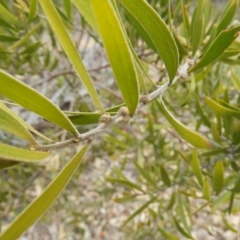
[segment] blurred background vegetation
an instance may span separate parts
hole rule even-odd
[[[96,138],[81,167],[58,199],[44,216],[20,239],[181,239],[236,239],[239,234],[240,186],[239,170],[240,140],[240,130],[239,117],[216,114],[205,102],[205,97],[208,96],[239,112],[239,91],[233,83],[231,71],[240,77],[240,43],[238,39],[218,62],[205,71],[196,73],[194,82],[190,77],[169,88],[164,97],[165,104],[174,116],[180,121],[219,143],[221,147],[210,151],[197,151],[179,137],[163,115],[159,103],[155,101],[139,111],[133,121],[128,125],[114,126]],[[82,86],[40,9],[30,10],[30,6],[34,1],[18,0],[14,1],[0,0],[0,5],[9,10],[15,18],[4,18],[0,13],[0,67],[14,75],[46,96],[63,110],[69,112],[73,111],[90,112],[95,110],[86,90]],[[0,224],[4,227],[10,222],[43,190],[72,156],[74,149],[69,148],[58,152],[49,162],[40,164],[24,164],[0,171],[0,211],[2,220]],[[69,0],[53,1],[93,80],[105,109],[122,103],[122,98],[114,79],[100,39]],[[159,84],[166,81],[167,76],[163,63],[156,53],[143,39],[136,30],[137,24],[123,8],[119,6],[120,13],[126,30],[135,50],[154,83]],[[172,30],[180,53],[180,60],[189,55],[188,44],[184,36],[183,20],[181,1],[171,1],[171,9],[169,13],[168,0],[148,0]],[[35,113],[30,113],[15,105],[8,105],[25,120],[40,132],[56,141],[62,141],[68,137],[67,133],[40,118]],[[225,1],[212,1],[213,6],[205,37],[200,50],[205,48],[211,35],[211,27],[219,22],[226,8],[224,8]],[[2,142],[24,147],[24,143],[13,138],[11,134],[0,131],[0,138]],[[191,21],[196,1],[184,0],[184,4],[187,15]],[[77,127],[82,132],[92,129],[95,125],[82,125]],[[200,161],[201,174],[196,170]],[[239,19],[239,10],[234,19]],[[153,87],[150,83],[148,87],[150,92]]]

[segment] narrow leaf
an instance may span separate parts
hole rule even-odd
[[[104,110],[100,101],[98,95],[90,77],[87,71],[86,70],[74,44],[68,34],[51,0],[39,0],[40,3],[48,19],[50,24],[58,38],[64,50],[70,61],[77,73],[79,77],[82,81],[88,91],[94,102],[100,111],[104,112]]]
[[[173,240],[179,240],[179,237],[176,236],[168,232],[162,228],[158,227],[158,228],[161,233],[166,239]]]
[[[153,197],[147,202],[138,209],[125,220],[121,227],[122,228],[136,216],[139,214],[151,204],[157,197],[156,195],[155,197]]]
[[[163,167],[161,164],[160,169],[162,180],[167,187],[170,187],[171,185],[171,181],[166,170],[165,171],[164,165]]]
[[[37,10],[37,0],[30,0],[29,13],[28,17],[28,21],[30,22],[35,18]]]
[[[34,33],[39,29],[42,24],[41,22],[40,22],[36,24],[27,34],[14,44],[10,47],[9,46],[8,50],[11,51],[19,47],[20,47],[25,44]]]
[[[165,116],[176,131],[183,139],[197,148],[211,148],[212,146],[211,142],[206,138],[199,133],[188,128],[172,116],[168,110],[166,108],[163,102],[161,101],[159,105],[160,105],[161,109],[163,112]]]
[[[210,186],[209,179],[207,176],[204,180],[203,185],[203,197],[208,201],[212,200],[211,199],[211,195],[210,188],[211,190]]]
[[[91,0],[92,5],[94,13],[98,26],[106,51],[108,58],[113,70],[116,80],[130,113],[133,115],[137,107],[139,99],[139,89],[137,77],[134,63],[130,48],[124,34],[123,30],[115,12],[114,8],[109,0]],[[111,35],[109,35],[109,31],[111,31]]]
[[[218,131],[217,128],[216,124],[213,122],[211,122],[211,129],[213,140],[218,143],[220,143],[222,141]]]
[[[0,42],[8,42],[8,43],[17,41],[18,39],[19,41],[19,37],[15,37],[6,35],[0,35]]]
[[[191,74],[191,82],[188,94],[187,95],[187,96],[184,101],[181,105],[182,106],[184,106],[188,103],[192,96],[196,88],[196,86],[194,74]]]
[[[186,40],[188,41],[190,34],[190,29],[189,16],[188,12],[184,4],[183,5],[183,0],[181,0],[181,7],[183,20],[185,35]]]
[[[191,235],[180,225],[178,220],[174,217],[173,218],[174,222],[179,232],[184,236],[189,239],[193,239]]]
[[[97,113],[83,112],[79,112],[79,113],[68,117],[74,125],[84,125],[95,124],[99,123],[99,120],[102,114],[103,113]],[[114,112],[109,112],[110,115],[115,115],[118,113]]]
[[[0,143],[0,159],[13,161],[26,162],[36,162],[46,160],[50,155],[51,157],[51,153],[34,151],[23,149],[8,145]]]
[[[213,100],[208,97],[205,98],[207,105],[208,103],[208,105],[215,113],[220,114],[226,116],[233,116],[237,118],[240,118],[240,111],[237,111],[223,106]]]
[[[135,161],[134,164],[139,173],[141,174],[143,178],[145,178],[148,183],[156,188],[158,187],[156,181],[155,182],[149,174],[148,171],[142,168],[138,163],[138,162]]]
[[[240,94],[240,79],[234,71],[232,69],[231,74],[231,79],[235,87]]]
[[[32,144],[33,145],[37,145],[37,143],[35,139],[25,126],[26,125],[23,125],[21,121],[18,120],[18,118],[15,113],[11,111],[1,107],[1,103],[0,106],[0,129],[1,129],[10,133]]]
[[[154,44],[160,56],[165,64],[170,80],[172,81],[176,74],[178,67],[178,50],[176,44],[172,35],[168,28],[157,12],[144,0],[119,0],[122,4],[142,26],[146,31]]]
[[[19,23],[18,19],[10,12],[1,4],[0,5],[0,17],[8,23],[15,24],[13,25],[18,25]]]
[[[99,32],[96,20],[94,16],[94,15],[91,4],[91,0],[83,0],[85,1],[79,0],[72,0],[73,3],[88,23],[93,28],[95,32],[99,34]]]
[[[222,161],[218,161],[215,165],[214,170],[214,189],[217,195],[220,193],[224,186],[224,172],[223,163]]]
[[[134,188],[142,192],[143,192],[143,191],[140,186],[134,183],[129,181],[130,180],[115,178],[106,178],[107,181],[114,183],[122,184],[123,185],[130,188],[130,189]]]
[[[226,6],[223,10],[223,14],[221,19],[217,28],[217,34],[221,32],[222,30],[226,29],[233,19],[234,16],[238,8],[239,0],[229,0],[228,4]]]
[[[191,72],[199,70],[207,66],[220,58],[221,56],[225,51],[239,35],[238,33],[240,30],[240,26],[236,27],[234,27],[223,31],[219,34],[206,51],[205,53],[199,61],[190,69],[189,68],[189,72]]]
[[[11,239],[18,239],[35,221],[39,219],[40,216],[44,214],[47,210],[57,198],[69,181],[78,167],[89,145],[86,145],[71,159],[57,176],[44,191],[41,195],[34,200],[10,225],[0,236],[0,240]]]
[[[200,44],[202,39],[203,23],[203,0],[198,0],[198,2],[195,10],[195,14],[193,15],[192,26],[192,55],[194,56]]]
[[[9,161],[0,159],[0,170],[12,167],[16,165],[20,164],[20,162],[14,161]]]
[[[198,180],[198,181],[201,187],[202,185],[203,187],[203,180],[202,173],[198,157],[196,149],[193,150],[192,159],[192,165],[193,171]]]
[[[1,83],[0,94],[10,99],[28,109],[38,114],[46,119],[51,122],[65,129],[74,134],[78,134],[78,132],[74,126],[71,122],[60,109],[56,106],[49,100],[38,92],[32,88],[21,82],[15,78],[4,71],[0,70],[0,79]]]

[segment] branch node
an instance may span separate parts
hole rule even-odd
[[[140,97],[140,102],[141,102],[145,105],[149,103],[151,100],[150,96],[148,95],[144,95]]]
[[[112,119],[111,120],[111,115],[107,113],[103,113],[99,119],[99,123],[108,124],[110,123]]]

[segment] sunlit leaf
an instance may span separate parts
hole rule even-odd
[[[165,65],[171,82],[176,74],[178,67],[178,52],[176,44],[173,37],[171,33],[164,22],[159,15],[146,1],[142,0],[119,0],[122,4],[132,15],[142,26],[146,31],[154,44]]]
[[[7,22],[12,24],[17,25],[19,24],[19,20],[1,4],[0,5],[0,18],[1,18]]]
[[[20,123],[27,129],[34,133],[41,138],[49,142],[53,142],[54,141],[50,139],[44,135],[39,132],[30,125],[17,115],[15,113],[15,116]],[[7,107],[0,101],[0,108],[2,108],[6,110],[6,111],[10,111],[11,110]]]
[[[240,111],[233,110],[229,108],[227,108],[221,105],[208,97],[205,98],[207,105],[208,103],[208,105],[215,113],[220,114],[226,116],[233,116],[237,118],[240,118]]]
[[[79,0],[72,0],[73,4],[77,7],[78,10],[94,30],[95,32],[99,34],[99,30],[97,24],[96,19],[95,19],[91,4],[91,0],[83,0],[85,1]]]
[[[21,121],[18,120],[18,118],[15,113],[10,110],[11,109],[7,110],[7,109],[2,107],[1,104],[3,103],[0,103],[0,129],[1,129],[8,132],[13,134],[18,137],[32,144],[33,145],[37,145],[37,143],[35,139],[25,126],[26,125],[23,125]]]
[[[124,34],[121,24],[116,15],[114,8],[109,0],[91,0],[95,17],[96,18],[101,37],[102,37],[105,48],[108,58],[113,70],[116,80],[121,92],[127,107],[128,107],[130,114],[133,115],[137,107],[139,99],[139,89],[135,66],[134,63],[130,48]],[[109,31],[111,31],[111,35],[109,35]]]
[[[234,27],[223,31],[219,34],[206,51],[204,55],[202,57],[189,71],[190,72],[196,71],[201,69],[214,62],[219,58],[238,36],[239,35],[238,33],[240,30],[240,26],[236,27]]]
[[[0,77],[1,83],[0,94],[10,99],[28,109],[38,114],[46,119],[51,122],[65,129],[74,134],[78,134],[78,132],[74,126],[61,110],[45,97],[34,89],[28,86],[7,73],[1,70],[0,71]]]
[[[78,167],[89,145],[86,145],[70,160],[62,170],[56,177],[43,192],[43,193],[32,202],[10,225],[0,236],[0,240],[11,239],[18,239],[35,221],[39,219],[40,216],[44,214],[47,210],[57,198],[69,181]]]
[[[51,153],[34,151],[23,149],[5,144],[0,143],[0,159],[12,161],[27,162],[37,162],[45,160],[50,156],[51,156]]]
[[[222,161],[218,161],[215,165],[214,170],[214,189],[217,195],[220,193],[224,186],[224,172],[223,163]]]
[[[184,140],[191,144],[195,147],[200,148],[211,148],[212,146],[211,142],[209,140],[199,133],[188,128],[172,116],[168,110],[166,108],[163,102],[161,100],[160,106],[165,116],[176,131]]]
[[[104,112],[101,102],[99,99],[98,95],[90,77],[84,66],[82,61],[73,42],[69,36],[51,0],[39,0],[40,3],[48,19],[50,24],[58,38],[65,52],[77,73],[79,77],[85,86],[88,91],[89,94],[100,111]]]

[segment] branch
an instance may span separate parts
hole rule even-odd
[[[122,122],[128,123],[131,118],[128,111],[127,107],[121,107],[118,112],[115,116],[111,116],[107,113],[105,113],[100,117],[99,121],[99,125],[95,128],[87,132],[74,137],[65,141],[60,142],[52,144],[46,145],[31,146],[31,150],[46,151],[51,151],[64,148],[70,145],[75,144],[82,143],[90,140],[94,138],[98,134],[102,132],[107,128],[112,125],[117,123]],[[184,65],[180,66],[176,76],[175,77],[172,82],[168,81],[157,89],[148,95],[141,96],[137,109],[137,111],[158,97],[162,97],[163,93],[170,87],[177,82],[179,78],[185,79],[188,75],[187,71],[189,67],[193,64],[192,60],[188,59]]]

